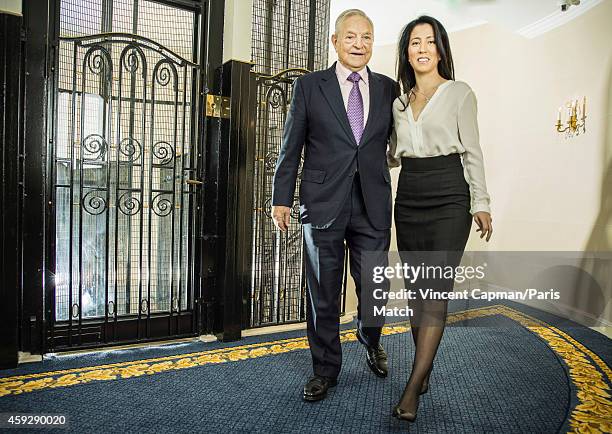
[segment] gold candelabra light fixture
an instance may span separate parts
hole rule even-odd
[[[559,107],[556,128],[559,133],[565,133],[565,138],[576,136],[586,132],[586,97],[583,97],[582,106],[581,108],[577,99],[567,102],[565,105],[567,116],[566,122],[562,122],[562,116],[563,106]]]

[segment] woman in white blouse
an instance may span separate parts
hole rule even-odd
[[[388,154],[389,167],[401,166],[394,212],[398,248],[399,252],[455,252],[447,256],[444,265],[458,266],[469,235],[472,219],[477,223],[481,238],[490,239],[492,232],[489,198],[486,187],[482,152],[479,143],[476,97],[466,82],[454,81],[454,69],[447,32],[435,18],[422,16],[406,25],[402,33],[398,48],[398,78],[404,93],[393,104],[394,128]],[[410,302],[414,313],[411,319],[411,329],[415,347],[415,354],[411,373],[400,402],[393,410],[393,416],[403,420],[412,421],[416,418],[419,396],[427,391],[434,359],[443,334],[448,302],[439,300],[421,299]],[[446,289],[453,290],[451,278]],[[405,263],[407,253],[400,253]]]

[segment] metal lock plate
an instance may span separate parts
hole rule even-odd
[[[209,117],[228,119],[230,118],[230,99],[227,97],[223,97],[221,96],[208,94],[206,102],[206,116]]]

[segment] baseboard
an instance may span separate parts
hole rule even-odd
[[[600,333],[609,338],[612,339],[612,327],[590,327],[590,329]]]
[[[56,357],[63,357],[96,353],[110,352],[128,349],[148,348],[146,349],[160,347],[160,348],[187,343],[195,342],[200,338],[194,337],[188,337],[172,340],[154,341],[148,342],[129,344],[109,346],[103,347],[78,350],[64,351],[56,353],[49,353],[45,354],[45,357],[49,356]]]
[[[18,364],[31,363],[36,362],[40,362],[43,360],[43,356],[41,355],[36,354],[32,354],[28,352],[20,352],[22,351],[18,352]]]
[[[568,305],[557,302],[552,302],[542,301],[538,305],[533,305],[517,300],[511,300],[517,303],[537,309],[539,309],[551,314],[564,317],[584,326],[595,330],[599,328],[612,328],[612,323],[603,318],[599,318]],[[510,289],[497,285],[489,283],[486,283],[487,287],[495,291],[511,291]]]
[[[264,335],[278,333],[300,330],[306,329],[306,322],[300,322],[298,323],[286,324],[256,328],[252,329],[247,329],[242,331],[242,337],[247,337]],[[340,317],[340,324],[344,324],[352,322],[356,312],[346,313]]]

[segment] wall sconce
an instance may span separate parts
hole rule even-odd
[[[565,137],[567,138],[579,135],[586,132],[586,97],[583,97],[582,107],[579,106],[577,99],[566,103],[565,107],[567,108],[567,120],[562,124],[562,112],[563,106],[558,108],[558,116],[556,126],[556,130],[560,133],[565,133]],[[566,126],[563,128],[564,123]]]

